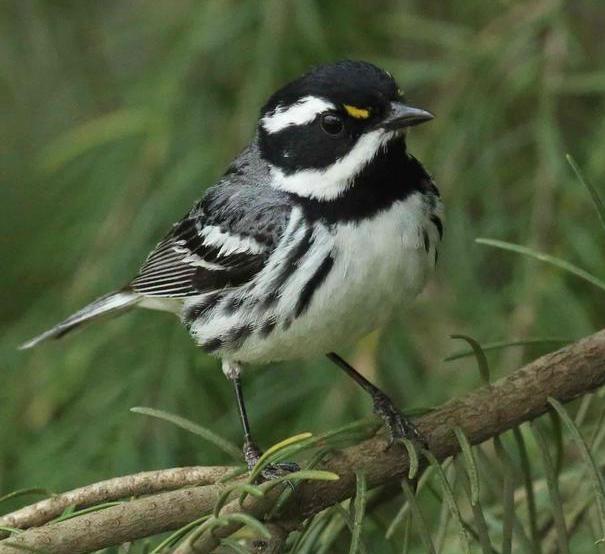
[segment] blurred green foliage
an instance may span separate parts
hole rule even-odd
[[[605,51],[602,44],[605,6],[600,0],[503,0],[497,1],[377,0],[361,2],[302,0],[228,1],[7,0],[0,2],[0,196],[0,306],[0,493],[31,485],[60,490],[119,474],[176,465],[217,464],[230,460],[223,451],[175,427],[128,412],[135,405],[152,406],[180,414],[239,444],[240,431],[230,387],[212,359],[200,353],[170,315],[141,311],[92,326],[63,341],[23,353],[14,347],[95,297],[126,283],[165,230],[220,176],[227,163],[250,138],[261,103],[276,87],[318,62],[348,57],[365,59],[384,66],[396,76],[410,101],[438,114],[434,122],[410,133],[409,146],[439,182],[446,205],[446,232],[437,274],[417,303],[381,334],[343,353],[408,409],[433,405],[481,383],[469,359],[445,363],[443,358],[464,346],[447,338],[452,333],[469,334],[482,343],[541,338],[572,340],[603,326],[603,293],[583,280],[528,258],[474,243],[477,236],[515,242],[565,259],[602,278],[605,274],[603,237],[591,200],[564,159],[568,151],[600,192],[605,181]],[[303,431],[322,432],[370,413],[366,396],[325,360],[317,359],[250,371],[245,378],[251,421],[262,444],[269,444]],[[556,346],[553,340],[489,352],[493,378],[506,374],[525,361]],[[383,533],[403,500],[380,505],[361,536],[372,552],[390,551]],[[432,528],[442,511],[434,499],[424,505]],[[575,543],[576,553],[594,541],[588,524]],[[456,529],[445,526],[440,541],[457,549]],[[538,509],[549,506],[543,480]],[[410,551],[423,552],[420,541]]]

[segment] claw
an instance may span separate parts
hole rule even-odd
[[[279,462],[281,463],[269,464],[261,471],[261,475],[263,480],[267,481],[276,479],[285,475],[299,471],[300,467],[296,463],[290,462]]]
[[[273,480],[288,474],[300,471],[300,466],[293,462],[277,462],[279,463],[269,464],[261,471],[261,478],[266,481]],[[250,472],[255,467],[262,454],[257,445],[253,441],[246,440],[243,447],[244,458]]]
[[[426,439],[418,430],[415,425],[398,410],[388,396],[382,393],[376,393],[374,396],[374,412],[383,419],[388,435],[387,448],[390,448],[403,437],[418,443],[424,448],[428,448],[428,443]]]

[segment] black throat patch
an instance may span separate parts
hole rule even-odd
[[[371,217],[383,210],[387,209],[395,202],[406,198],[416,191],[438,194],[430,176],[417,159],[406,153],[405,141],[403,137],[391,140],[357,176],[343,194],[335,199],[325,200],[303,197],[290,193],[292,201],[301,206],[307,218],[313,220],[321,219],[327,223],[355,221]]]

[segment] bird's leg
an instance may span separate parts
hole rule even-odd
[[[243,452],[244,458],[250,472],[261,457],[262,453],[253,438],[251,432],[243,395],[241,381],[241,367],[237,363],[225,361],[223,363],[223,371],[234,387],[240,420],[243,428],[244,436]],[[267,480],[273,479],[300,469],[297,464],[288,462],[281,462],[267,465],[261,473],[262,477]]]
[[[389,397],[382,391],[357,371],[343,359],[335,353],[330,353],[326,356],[351,377],[373,398],[373,412],[382,419],[389,435],[388,444],[390,446],[399,439],[404,438],[415,440],[425,446],[427,442],[417,429],[413,423],[400,412]]]
[[[238,374],[232,378],[230,378],[234,387],[240,420],[243,428],[244,438],[243,451],[244,459],[250,471],[256,464],[261,455],[261,452],[253,438],[251,432],[243,395],[240,375],[238,370]]]

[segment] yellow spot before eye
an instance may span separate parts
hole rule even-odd
[[[368,109],[359,108],[354,106],[344,104],[344,108],[351,117],[358,119],[365,119],[369,118],[370,113]]]

